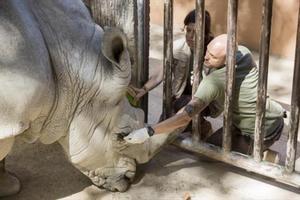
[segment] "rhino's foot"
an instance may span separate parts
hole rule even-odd
[[[18,178],[7,172],[1,170],[0,175],[0,197],[3,197],[12,195],[17,193],[20,191],[21,187],[20,180],[19,182]]]
[[[130,184],[134,178],[136,169],[136,164],[134,160],[129,158],[123,157],[122,156],[117,164],[117,166],[111,167],[100,168],[95,170],[92,170],[84,173],[92,180],[92,181],[96,186],[104,188],[111,191],[116,191],[123,192],[127,190]]]

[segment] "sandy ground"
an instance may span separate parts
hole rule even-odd
[[[230,166],[219,162],[211,162],[204,158],[181,150],[172,146],[168,146],[150,162],[146,164],[138,166],[137,176],[135,181],[127,192],[123,193],[116,192],[114,193],[103,190],[96,187],[82,174],[71,165],[66,159],[59,144],[47,145],[37,144],[25,144],[17,140],[13,150],[7,159],[7,169],[17,175],[20,179],[22,183],[22,191],[16,195],[2,200],[48,200],[55,199],[72,200],[76,199],[81,200],[134,200],[139,199],[146,200],[151,199],[167,200],[172,199],[177,200],[183,200],[185,196],[190,196],[192,200],[200,199],[211,200],[222,200],[226,199],[239,200],[293,200],[300,199],[300,191],[275,183],[269,180],[265,180],[261,177]],[[290,101],[292,74],[294,62],[273,57],[270,62],[269,79],[269,92],[272,97],[287,103]],[[161,64],[161,29],[152,26],[151,44],[156,44],[151,47],[151,54],[150,65],[152,70]],[[162,87],[161,86],[150,92],[149,115],[149,122],[154,123],[158,120],[161,109],[161,95]],[[280,151],[282,162],[284,158],[286,134],[273,148]],[[298,172],[300,173],[300,161],[298,158],[297,163]]]

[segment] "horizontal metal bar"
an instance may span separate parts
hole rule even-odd
[[[300,189],[300,174],[294,173],[286,173],[285,168],[282,166],[267,162],[257,162],[250,156],[249,156],[235,152],[226,152],[222,150],[222,148],[202,142],[193,142],[192,138],[186,137],[188,138],[178,138],[172,143],[175,145],[186,150],[203,155],[207,156],[210,158],[241,168],[246,170],[252,172],[262,175],[266,177],[275,179],[278,182]]]

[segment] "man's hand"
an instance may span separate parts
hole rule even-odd
[[[145,87],[141,88],[137,88],[132,86],[129,87],[135,92],[135,95],[133,95],[134,99],[134,101],[139,101],[148,91]]]
[[[145,142],[150,136],[148,132],[148,129],[146,128],[143,128],[136,130],[130,133],[128,136],[124,137],[124,140],[129,143],[136,144],[140,144]]]

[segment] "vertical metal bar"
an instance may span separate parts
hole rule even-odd
[[[267,87],[267,80],[268,74],[269,58],[270,38],[271,32],[272,10],[273,0],[264,0],[263,5],[262,27],[261,30],[260,52],[259,59],[259,77],[257,89],[256,119],[255,124],[254,147],[253,153],[255,161],[259,162],[262,160],[262,156],[263,150],[262,148],[264,135],[265,135],[265,122],[264,124],[265,116],[266,103]]]
[[[287,156],[285,164],[286,170],[286,171],[290,173],[294,171],[295,167],[296,154],[297,148],[297,139],[299,123],[299,118],[300,96],[300,78],[299,74],[300,68],[300,6],[299,4],[298,19],[297,38],[296,42],[295,59],[294,70],[293,85],[292,94],[291,105],[291,109],[289,125],[288,139],[287,146]]]
[[[145,14],[144,21],[144,35],[145,33],[144,40],[144,68],[143,79],[145,82],[148,81],[149,73],[149,57],[150,39],[150,0],[144,0],[144,16]],[[147,95],[143,98],[142,107],[145,113],[145,122],[148,122],[148,92]]]
[[[140,88],[146,82],[147,82],[149,75],[149,30],[150,22],[149,24],[150,12],[150,4],[149,0],[138,0],[137,4],[138,12],[137,10],[138,34],[138,69],[137,67],[138,82],[137,84]],[[149,93],[145,94],[141,100],[141,107],[143,110],[145,114],[145,122],[149,121],[148,120],[148,94]]]
[[[172,109],[171,100],[172,92],[172,88],[171,84],[172,80],[172,75],[173,53],[173,0],[165,0],[164,3],[164,57],[163,61],[164,65],[164,71],[163,92],[163,119],[170,117]]]
[[[232,119],[233,97],[233,91],[235,84],[235,74],[236,52],[236,48],[237,44],[236,40],[237,26],[237,18],[238,0],[229,0],[228,3],[227,31],[228,35],[227,45],[226,66],[227,67],[226,72],[226,88],[225,92],[224,113],[224,119],[223,148],[224,152],[229,152],[231,149],[231,133]]]
[[[198,87],[200,82],[202,79],[202,71],[204,59],[204,45],[205,23],[205,0],[196,0],[196,21],[195,42],[194,57],[193,74],[194,77],[192,93],[194,97],[194,95]],[[193,138],[194,141],[199,141],[201,137],[201,129],[199,129],[200,124],[199,123],[199,115],[197,115],[193,117],[193,124],[192,128]]]

